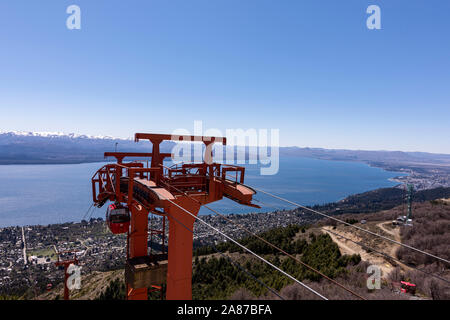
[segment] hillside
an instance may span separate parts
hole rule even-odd
[[[374,190],[349,196],[342,200],[337,202],[321,205],[312,206],[311,208],[315,210],[329,214],[355,213],[359,214],[364,213],[372,213],[384,210],[388,210],[405,203],[406,193],[402,188],[381,188]],[[441,187],[437,188],[418,191],[414,193],[414,202],[424,202],[442,198],[450,198],[450,187]]]
[[[447,283],[418,271],[415,267],[435,274],[450,281],[450,267],[418,253],[373,236],[345,225],[333,223],[327,220],[323,220],[307,228],[300,228],[291,239],[293,227],[283,229],[282,233],[277,233],[275,229],[262,234],[264,238],[289,252],[297,254],[303,260],[368,299],[450,299],[450,291]],[[340,215],[339,218],[374,232],[444,258],[450,260],[450,253],[448,249],[450,224],[450,206],[447,199],[413,203],[414,227],[394,227],[391,222],[405,211],[402,205],[391,209],[369,214],[350,214]],[[254,251],[271,257],[274,263],[332,299],[353,299],[346,292],[342,292],[325,280],[311,274],[309,276],[302,273],[302,267],[289,259],[276,254],[274,250],[249,236],[239,241]],[[263,279],[285,297],[296,299],[315,298],[311,294],[302,290],[274,272],[271,276]],[[369,265],[378,265],[382,271],[382,290],[369,291],[365,288],[366,270]],[[270,293],[256,290],[255,287],[246,283],[226,298],[276,298]],[[254,259],[248,257],[232,244],[226,243],[217,245],[218,249],[229,253],[240,252],[240,256],[234,253],[234,259],[240,261],[252,271],[264,278],[264,274],[253,267]],[[212,282],[206,283],[206,288],[220,288],[218,296],[223,298],[232,283],[237,283],[234,276],[224,280],[228,285]],[[399,283],[402,279],[417,284],[417,292],[415,296],[399,293]],[[210,266],[198,279],[201,284],[207,278],[206,274],[215,272],[215,263],[200,261],[199,267]],[[340,259],[348,259],[353,262],[345,266],[345,272],[333,267]],[[311,260],[304,255],[310,248],[316,260]],[[335,256],[331,253],[335,245],[338,249],[339,254]],[[203,294],[212,292],[203,288]],[[323,239],[319,245],[317,245],[317,239]],[[387,254],[388,256],[375,252],[374,250]],[[349,257],[358,257],[357,261]],[[368,222],[361,223],[362,219]],[[326,234],[328,238],[321,237]],[[252,261],[251,265],[246,262]],[[203,249],[196,252],[201,253]]]
[[[293,219],[287,227],[269,228],[259,235],[308,263],[362,295],[369,294],[371,298],[384,299],[410,298],[397,294],[391,283],[404,279],[408,280],[418,285],[418,298],[449,299],[449,294],[441,283],[416,271],[412,267],[420,268],[450,279],[448,267],[389,242],[326,219],[316,220],[295,210],[297,214],[293,215],[288,211],[280,211],[272,214],[286,215]],[[385,194],[393,194],[386,197],[392,206],[399,199],[394,188],[352,196],[353,201],[344,201],[338,204],[342,210],[333,213],[340,219],[445,258],[450,260],[450,253],[448,249],[450,224],[450,197],[441,200],[440,195],[449,193],[449,189],[440,189],[418,192],[415,198],[422,200],[413,204],[414,227],[393,227],[391,221],[406,212],[403,204],[389,209],[372,212],[376,206],[365,212],[355,213],[357,208],[365,208],[364,203],[380,198]],[[197,247],[194,261],[194,298],[199,299],[235,298],[272,299],[277,298],[227,259],[228,256],[282,294],[293,299],[314,298],[307,292],[299,291],[290,280],[262,264],[233,244],[223,242],[216,244],[217,249],[225,253],[227,257],[220,256],[212,246]],[[113,268],[121,268],[120,264],[114,267],[111,261],[121,262],[123,254],[121,240],[103,232],[104,227],[103,221],[91,221],[91,223],[71,224],[33,228],[48,235],[50,229],[57,233],[59,229],[70,228],[70,234],[76,238],[81,236],[92,240],[98,236],[105,237],[105,247],[117,249],[117,255],[112,256],[110,251],[106,251],[100,260],[96,255],[93,260],[101,264],[92,270],[92,262],[87,263],[91,253],[89,248],[83,260],[83,290],[73,293],[73,299],[96,299],[103,293],[103,298],[112,298],[122,297],[122,270],[104,272]],[[302,266],[293,262],[255,238],[241,235],[239,242],[266,258],[333,299],[350,299],[354,297],[335,289],[334,285],[304,270]],[[383,286],[382,291],[368,292],[365,286],[366,268],[372,264],[378,265],[382,268]],[[54,299],[57,295],[62,296],[62,287],[60,282],[54,290],[41,296],[42,299]],[[44,273],[38,271],[40,287],[44,287],[48,280]],[[402,263],[376,253],[372,249],[384,252],[403,261]],[[18,230],[3,229],[9,234]],[[90,246],[83,239],[82,246]],[[61,279],[63,275],[59,274],[55,279]],[[9,239],[5,234],[5,241]]]
[[[344,225],[323,220],[308,227],[295,225],[277,228],[261,233],[260,236],[290,253],[367,299],[450,299],[450,293],[445,284],[412,268],[420,268],[450,280],[450,271],[448,267],[402,248],[388,241],[367,234]],[[279,299],[276,295],[242,271],[242,267],[274,290],[285,299],[317,299],[311,293],[295,284],[289,279],[242,250],[232,243],[223,242],[213,246],[206,246],[195,249],[193,263],[193,299]],[[401,206],[371,214],[345,214],[338,217],[355,225],[403,242],[449,260],[450,254],[448,250],[450,223],[450,206],[447,201],[436,200],[420,203],[414,203],[413,209],[414,219],[414,227],[393,227],[390,221],[405,212]],[[238,241],[244,245],[331,299],[356,299],[356,297],[336,286],[253,237],[244,237]],[[72,299],[124,299],[123,270],[106,272],[93,272],[82,278],[83,289],[72,293]],[[378,265],[382,270],[382,288],[378,290],[368,290],[366,286],[367,272],[368,265]],[[406,280],[416,284],[418,288],[415,296],[400,293],[397,285],[400,280]],[[52,292],[41,295],[39,299],[53,299],[62,297],[62,286],[60,283]],[[404,262],[399,262],[376,252],[371,249],[383,252]],[[218,254],[216,250],[224,252],[225,256]]]
[[[75,290],[70,293],[70,299],[75,300],[93,300],[98,298],[107,288],[110,283],[115,281],[119,279],[122,281],[124,274],[124,270],[117,270],[104,272],[95,271],[86,275],[82,275],[81,282],[82,286],[82,290]],[[64,295],[64,288],[62,283],[60,283],[49,292],[45,293],[41,295],[36,299],[40,300],[49,300],[62,299]]]
[[[385,240],[378,238],[344,225],[339,225],[326,220],[318,223],[338,244],[342,251],[348,253],[359,253],[364,261],[381,266],[384,272],[383,277],[391,282],[397,282],[401,280],[407,280],[417,285],[420,294],[436,299],[450,299],[450,288],[445,282],[425,274],[415,268],[436,274],[450,281],[450,270],[449,266],[432,258]],[[450,233],[450,206],[447,200],[435,200],[413,204],[413,226],[396,227],[392,225],[392,220],[405,213],[405,208],[401,206],[371,214],[351,214],[341,215],[340,219],[348,221],[357,221],[355,225],[375,232],[445,259],[450,260],[450,252],[448,248]],[[372,251],[366,247],[354,243],[359,242],[378,251],[383,252],[402,261],[399,262]],[[366,220],[366,224],[360,224],[361,220]]]

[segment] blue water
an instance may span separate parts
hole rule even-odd
[[[60,223],[71,221],[80,221],[92,202],[91,187],[90,179],[97,169],[101,167],[102,163],[89,163],[72,165],[8,165],[0,166],[0,227]],[[330,161],[305,158],[282,158],[280,162],[280,168],[277,175],[267,176],[260,176],[260,169],[256,166],[247,166],[245,183],[305,205],[320,204],[337,201],[351,194],[359,193],[383,187],[390,187],[397,184],[387,179],[400,175],[400,173],[388,172],[378,168],[373,168],[363,163]],[[255,198],[263,202],[265,206],[262,210],[241,206],[227,199],[209,205],[223,213],[243,213],[274,210],[276,208],[291,208],[293,207],[271,197],[258,193]],[[91,217],[104,217],[104,209],[93,209]],[[202,208],[200,214],[210,214],[209,210]]]

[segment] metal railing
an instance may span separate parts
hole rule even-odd
[[[208,190],[211,178],[218,178],[234,185],[244,183],[245,167],[215,163],[209,165],[205,163],[185,163],[173,165],[169,167],[164,165],[159,165],[159,167],[145,167],[143,162],[135,161],[134,162],[110,164],[105,165],[96,172],[92,178],[92,189],[94,203],[102,204],[108,200],[123,202],[126,195],[134,192],[135,178],[143,179],[154,182],[156,186],[162,187],[166,189],[170,192],[178,193],[177,189],[188,192],[207,192]],[[236,173],[233,175],[229,173]]]

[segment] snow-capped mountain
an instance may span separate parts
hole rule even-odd
[[[56,138],[84,139],[90,139],[113,140],[132,140],[132,138],[122,139],[124,138],[118,138],[110,136],[97,136],[78,134],[74,133],[52,132],[42,132],[20,131],[0,131],[0,135],[11,136],[35,137]]]
[[[6,132],[0,132],[0,164],[18,164],[61,163],[75,163],[104,161],[103,155],[105,151],[150,152],[151,146],[148,142],[144,141],[136,143],[130,138],[126,139],[107,136],[94,136],[71,133],[51,132],[11,131]]]

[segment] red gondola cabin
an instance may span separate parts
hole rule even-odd
[[[116,204],[112,204],[108,206],[106,217],[106,221],[109,228],[113,234],[118,234],[127,233],[129,229],[130,221],[130,216],[129,209],[125,207]]]
[[[409,293],[410,294],[415,295],[416,289],[416,285],[408,282],[402,281],[401,282],[401,292],[405,293]]]

